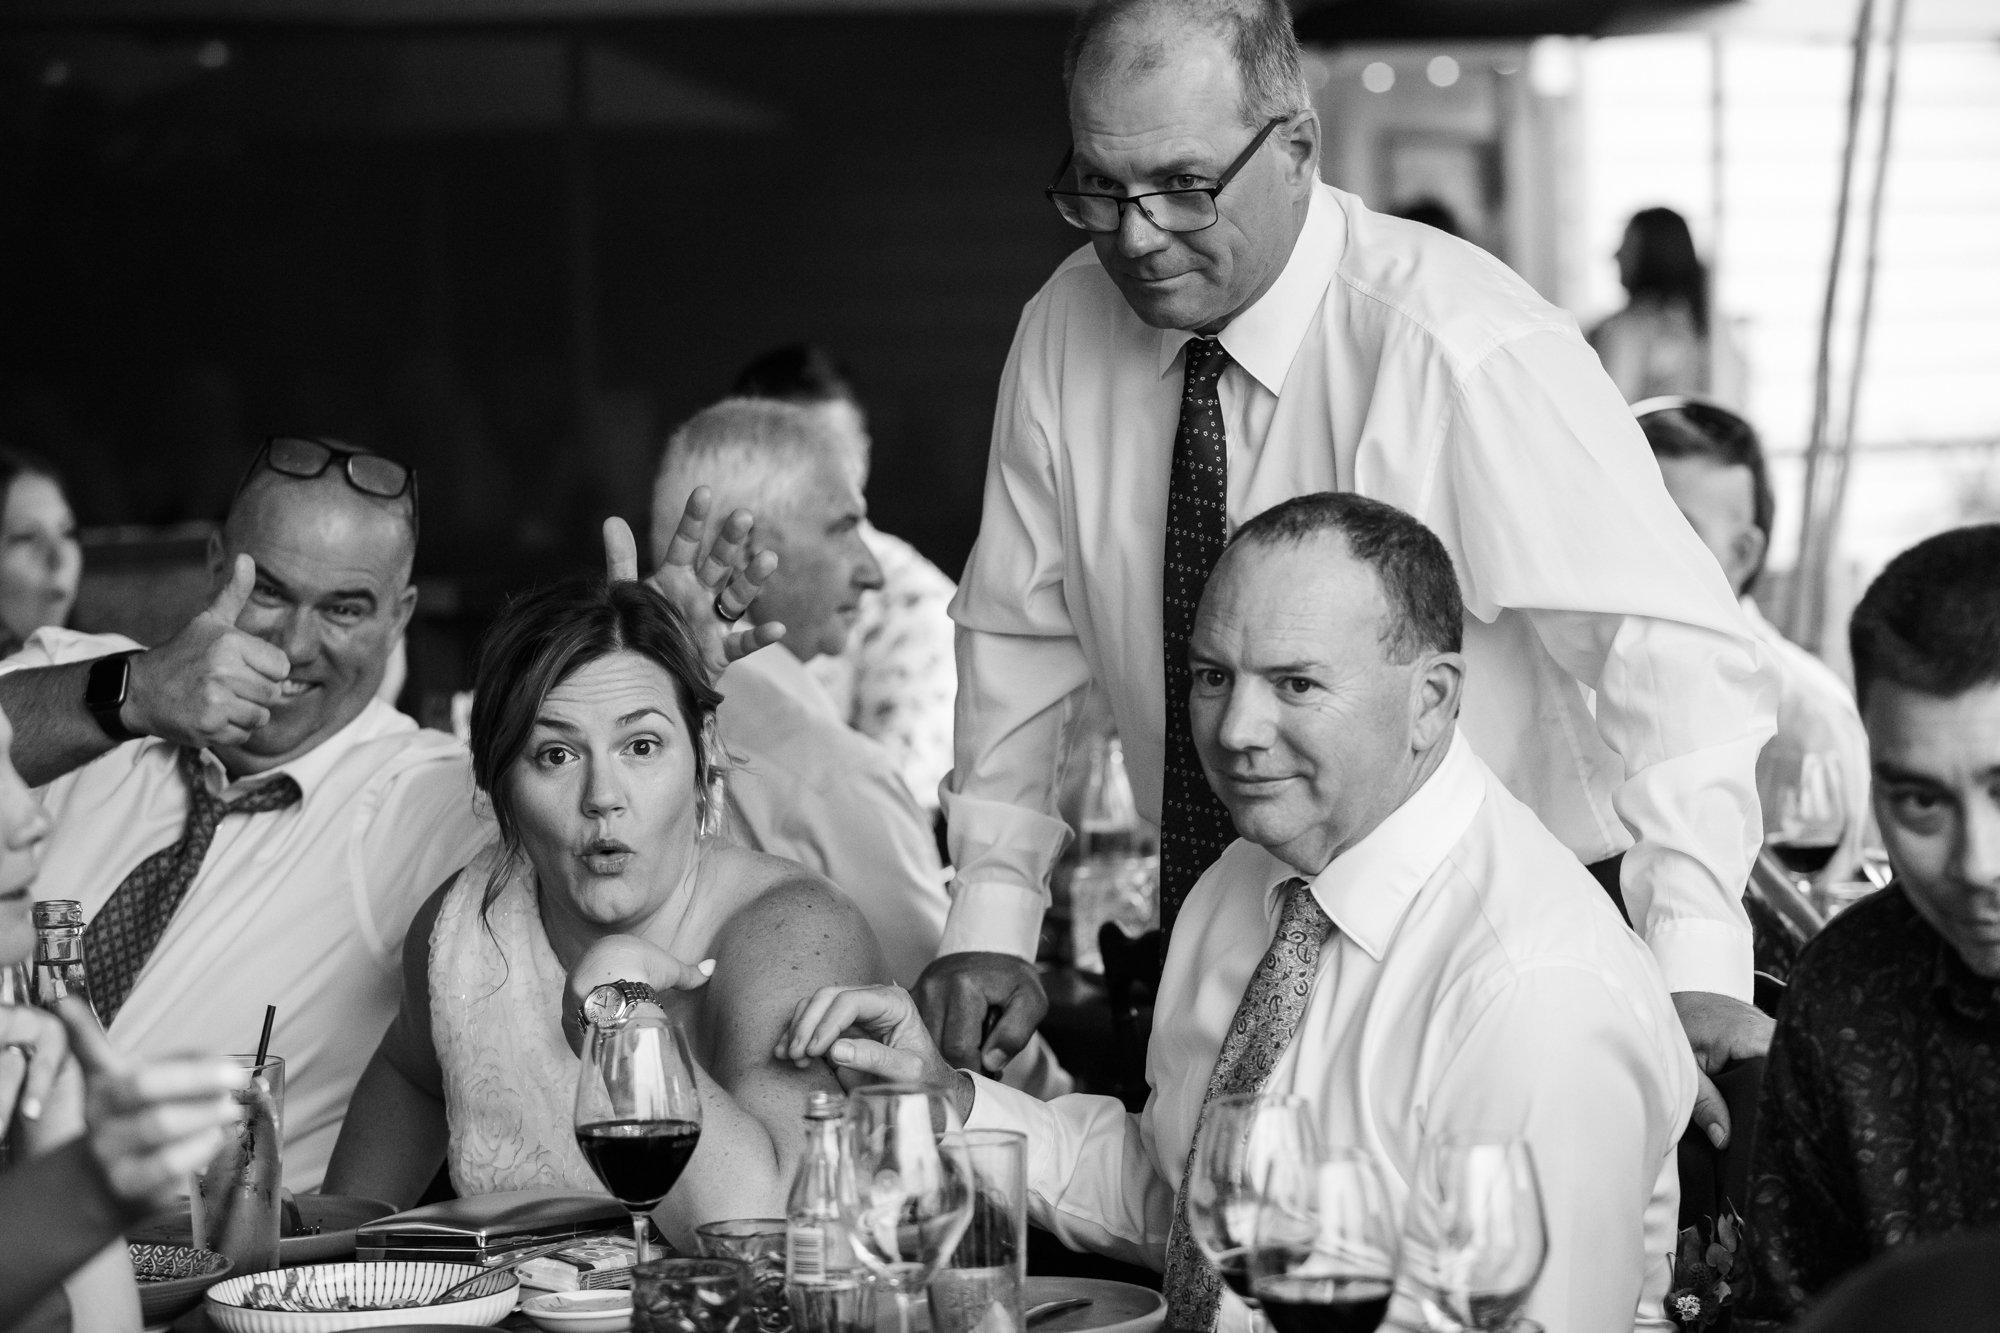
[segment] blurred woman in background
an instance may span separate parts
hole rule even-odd
[[[1686,221],[1672,209],[1657,207],[1639,211],[1629,220],[1616,256],[1620,280],[1628,295],[1627,305],[1591,330],[1587,336],[1609,374],[1629,403],[1668,394],[1698,394],[1740,409],[1744,392],[1742,362],[1726,332],[1713,317],[1707,269],[1698,256]]]
[[[75,602],[81,573],[81,554],[74,517],[61,482],[52,465],[30,452],[0,447],[0,547],[0,658],[18,651],[31,633],[45,626],[65,626]]]

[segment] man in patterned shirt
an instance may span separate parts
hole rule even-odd
[[[1802,956],[1779,1019],[1762,1092],[1748,1218],[1755,1285],[1744,1309],[1752,1328],[1782,1328],[1838,1279],[1883,1252],[1926,1237],[2000,1224],[2000,523],[1953,530],[1924,541],[1892,561],[1858,604],[1850,629],[1856,688],[1870,744],[1877,820],[1897,879],[1832,922]]]

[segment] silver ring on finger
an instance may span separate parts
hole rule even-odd
[[[724,600],[724,591],[718,591],[713,602],[713,610],[717,617],[726,624],[735,624],[742,616],[744,611],[732,612],[727,609]]]

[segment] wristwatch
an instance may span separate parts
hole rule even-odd
[[[115,742],[121,743],[137,738],[138,734],[126,727],[121,718],[122,707],[126,700],[130,681],[130,662],[139,650],[130,650],[95,659],[88,672],[84,694],[85,706],[105,735]]]
[[[656,992],[644,983],[621,979],[596,986],[586,996],[582,1005],[582,1017],[585,1023],[599,1028],[614,1025],[629,1017],[642,1005],[660,1006]]]

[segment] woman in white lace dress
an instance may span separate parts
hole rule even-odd
[[[444,1159],[461,1195],[530,1188],[601,1189],[572,1137],[581,1003],[594,988],[614,982],[643,982],[683,1027],[702,1071],[703,1133],[693,1160],[654,1218],[682,1246],[702,1220],[780,1214],[798,1153],[805,1094],[839,1086],[825,1064],[797,1067],[773,1059],[773,1048],[796,1003],[824,984],[884,976],[876,944],[858,911],[828,883],[793,863],[732,847],[717,837],[721,798],[712,716],[718,699],[676,614],[644,584],[574,580],[516,600],[488,633],[478,657],[471,739],[474,775],[499,824],[499,839],[438,891],[417,915],[404,946],[404,1003],[357,1088],[327,1176],[326,1190],[413,1203]]]

